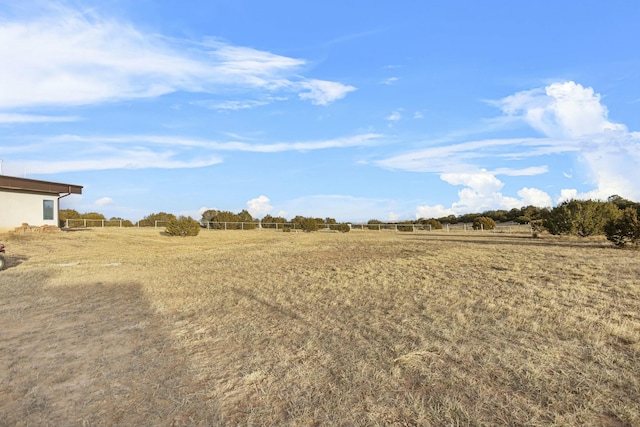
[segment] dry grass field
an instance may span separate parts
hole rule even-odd
[[[194,238],[167,238],[154,229],[97,229],[46,234],[1,234],[11,265],[0,273],[0,425],[234,425],[299,426],[328,425],[361,426],[498,425],[640,425],[640,252],[615,249],[605,241],[483,233],[396,233],[392,232],[286,233],[271,231],[204,231]]]

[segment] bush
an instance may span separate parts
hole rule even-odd
[[[624,247],[629,244],[636,247],[640,244],[640,223],[636,209],[629,207],[624,209],[618,217],[609,221],[604,228],[607,239],[619,247]]]
[[[341,223],[339,224],[330,224],[330,229],[333,230],[339,231],[345,233],[343,232],[348,232],[352,229],[351,228],[348,223]]]
[[[443,227],[441,222],[437,220],[432,218],[432,219],[423,220],[422,223],[426,226],[430,226],[431,231],[432,230],[441,230]]]
[[[482,216],[474,219],[473,224],[473,229],[476,230],[491,230],[495,229],[496,225],[495,221],[488,217]]]
[[[604,225],[618,216],[618,210],[613,203],[589,200],[573,200],[566,201],[550,211],[544,222],[544,226],[553,235],[568,234],[584,237],[595,235],[604,234]]]
[[[166,229],[166,234],[172,236],[180,236],[184,237],[189,236],[195,236],[199,234],[200,228],[200,224],[191,217],[180,216],[179,218],[175,219],[171,219],[167,222]]]
[[[313,218],[303,218],[300,223],[300,227],[303,231],[308,232],[317,231],[318,229],[318,222]]]

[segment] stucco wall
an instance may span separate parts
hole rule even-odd
[[[58,196],[54,194],[38,194],[23,192],[0,190],[0,230],[11,230],[25,223],[34,226],[40,226],[45,225],[58,226]],[[44,200],[49,200],[53,201],[53,220],[44,220]]]

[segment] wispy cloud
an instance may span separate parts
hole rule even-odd
[[[268,144],[237,141],[215,141],[166,136],[146,135],[134,135],[110,137],[86,137],[74,135],[63,135],[14,146],[11,150],[3,149],[3,153],[21,154],[24,159],[20,163],[20,168],[31,172],[46,173],[115,169],[133,169],[156,168],[172,169],[179,168],[198,168],[218,164],[224,160],[219,153],[232,151],[262,153],[275,153],[289,151],[309,151],[374,145],[382,135],[369,133],[332,139],[294,142],[283,142]],[[50,160],[46,154],[52,150],[66,151],[65,160]],[[7,162],[7,173],[12,164]]]
[[[543,147],[550,150],[552,146],[554,152],[573,151],[579,149],[573,145],[563,145],[559,148],[556,140],[537,138],[515,138],[513,139],[490,139],[440,145],[396,155],[377,162],[379,166],[391,169],[397,169],[418,172],[443,173],[453,173],[474,170],[480,170],[482,166],[482,160],[499,157],[507,157],[522,156],[522,146],[527,150],[531,147]],[[539,172],[542,167],[538,167]]]
[[[283,97],[267,97],[260,100],[230,100],[222,101],[204,100],[191,102],[190,104],[204,107],[209,109],[221,111],[237,111],[247,109],[251,109],[268,105],[274,102],[281,101],[285,101],[289,98]]]
[[[400,79],[397,77],[390,77],[386,79],[385,78],[382,82],[381,80],[381,84],[386,85],[391,85],[396,83]]]
[[[39,123],[73,122],[79,120],[79,118],[74,116],[50,116],[30,114],[20,114],[0,113],[0,124],[16,124]]]
[[[401,111],[395,110],[397,111],[394,111],[389,115],[384,119],[391,122],[398,122],[402,117]]]
[[[260,90],[266,93],[298,93],[301,99],[320,105],[326,105],[345,96],[356,88],[339,82],[321,80],[300,76],[301,69],[306,63],[305,59],[292,58],[243,46],[235,46],[213,39],[198,41],[173,39],[145,32],[128,23],[90,13],[84,13],[62,6],[48,8],[32,17],[3,22],[0,26],[0,57],[4,58],[0,71],[0,108],[7,109],[51,105],[82,105],[130,99],[154,97],[178,91],[216,93],[229,89],[253,91]]]

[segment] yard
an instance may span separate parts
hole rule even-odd
[[[545,237],[537,239],[517,234],[422,232],[283,233],[270,230],[232,231],[203,231],[195,238],[167,238],[157,229],[95,229],[74,232],[1,234],[0,241],[7,245],[8,269],[0,273],[0,425],[340,425],[350,426],[475,425],[640,425],[640,251],[616,250],[606,240]]]

